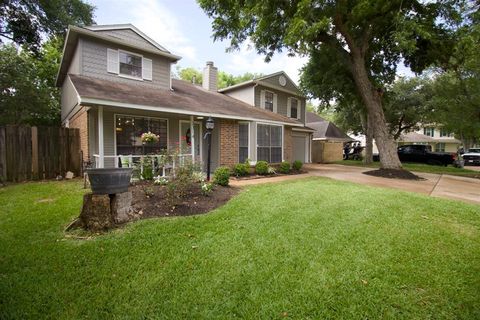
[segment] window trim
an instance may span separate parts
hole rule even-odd
[[[116,120],[117,116],[130,117],[136,117],[154,119],[161,120],[165,120],[167,124],[167,149],[171,148],[170,147],[169,132],[169,120],[168,118],[154,117],[140,115],[124,114],[118,113],[114,113],[113,116],[113,130],[114,150],[114,156],[118,156],[117,151],[117,147],[116,126]],[[105,117],[104,120],[106,119]]]
[[[143,55],[131,52],[126,50],[120,49],[118,49],[118,76],[134,80],[144,81],[143,77],[144,57]],[[135,77],[130,75],[122,74],[121,72],[120,63],[121,65],[120,58],[120,54],[121,52],[127,54],[135,56],[140,57],[141,61],[141,73],[140,77]]]
[[[250,141],[251,135],[250,130],[251,126],[251,122],[247,121],[239,121],[238,124],[240,127],[240,124],[247,124],[248,126],[247,135],[248,133],[247,144],[247,159],[250,159],[251,161],[251,155],[250,151],[251,151],[250,145]],[[239,142],[238,145],[238,161],[240,164],[240,144]],[[239,126],[238,128],[238,132],[240,130]],[[239,141],[240,143],[240,134],[239,136]]]
[[[263,109],[271,112],[275,112],[275,93],[273,91],[267,90],[263,90],[264,92],[263,105]],[[272,95],[272,110],[270,110],[266,108],[266,104],[267,100],[266,99],[267,93],[271,93]]]
[[[255,133],[255,143],[256,147],[255,152],[255,162],[258,162],[258,125],[264,125],[281,127],[281,149],[282,147],[281,156],[281,162],[285,161],[284,160],[284,125],[279,125],[262,122],[256,122]]]

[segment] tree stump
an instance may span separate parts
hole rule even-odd
[[[98,195],[90,193],[84,195],[82,211],[79,218],[84,228],[93,231],[100,231],[109,229],[113,227],[117,224],[123,223],[129,221],[131,218],[131,211],[132,193],[130,192],[108,195]]]

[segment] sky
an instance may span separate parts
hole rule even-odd
[[[174,54],[180,55],[182,59],[176,64],[183,68],[191,66],[201,71],[207,61],[212,61],[222,71],[235,75],[239,75],[248,72],[268,74],[283,70],[298,84],[300,68],[308,61],[308,57],[288,57],[286,53],[277,53],[268,64],[264,60],[264,56],[257,54],[251,44],[244,43],[238,51],[225,52],[229,45],[228,40],[222,42],[213,40],[212,21],[202,10],[195,0],[91,0],[87,1],[95,6],[95,20],[97,24],[119,24],[130,23],[134,25],[154,40]],[[406,68],[402,67],[399,72],[408,74]]]

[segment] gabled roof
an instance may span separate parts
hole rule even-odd
[[[301,91],[292,79],[283,71],[279,71],[274,73],[257,78],[256,78],[231,86],[218,90],[220,92],[227,92],[236,90],[244,87],[251,86],[258,84],[268,85],[268,83],[265,83],[265,80],[274,77],[282,75],[294,86],[297,91],[297,95],[302,95]],[[290,90],[283,88],[279,86],[275,86],[275,90],[276,89],[283,91],[290,92]]]
[[[152,49],[144,47],[140,47],[123,39],[103,34],[92,30],[92,28],[99,30],[102,26],[83,27],[69,26],[67,33],[62,55],[62,59],[57,76],[56,83],[57,86],[61,86],[65,78],[78,42],[80,36],[106,41],[118,45],[149,53],[153,55],[157,55],[167,59],[173,62],[175,62],[181,59],[181,57],[173,54],[163,49],[160,49],[156,46]],[[128,28],[125,26],[130,26],[134,28],[132,31],[139,30],[132,25],[120,25],[120,28]],[[139,36],[143,37],[140,33]],[[109,29],[111,26],[107,26]]]
[[[97,25],[87,26],[84,28],[93,31],[102,31],[119,30],[123,30],[128,29],[136,33],[137,34],[146,41],[148,42],[158,49],[167,53],[171,53],[167,49],[159,44],[155,41],[149,37],[136,27],[134,25],[130,24],[114,24],[110,25]]]
[[[315,130],[313,134],[313,140],[328,140],[345,141],[345,142],[354,140],[343,132],[343,131],[334,124],[332,122],[328,121],[314,113],[310,112],[307,112],[307,126]]]
[[[79,96],[81,105],[100,105],[121,107],[182,114],[188,115],[209,116],[220,118],[256,121],[289,125],[289,126],[304,127],[303,123],[285,116],[255,107],[223,94],[206,90],[201,87],[182,80],[172,79],[172,86],[173,90],[169,90],[129,83],[119,82],[77,75],[69,75],[72,82]]]

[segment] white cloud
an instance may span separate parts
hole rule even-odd
[[[197,58],[197,54],[196,49],[189,39],[181,30],[181,24],[173,12],[165,5],[155,0],[138,0],[134,1],[124,0],[114,1],[108,6],[110,10],[121,12],[120,17],[121,21],[109,22],[108,23],[121,23],[130,22],[151,38],[174,53],[190,59],[194,62]],[[108,15],[110,17],[115,15]],[[106,21],[100,23],[107,23]]]
[[[266,57],[257,55],[255,50],[251,42],[248,41],[241,45],[239,51],[225,54],[229,56],[226,67],[229,72],[237,74],[241,74],[247,72],[261,73],[268,74],[284,70],[298,85],[299,79],[299,73],[302,66],[308,61],[308,57],[301,57],[297,56],[293,57],[289,57],[286,53],[276,53],[268,64],[264,59]]]

